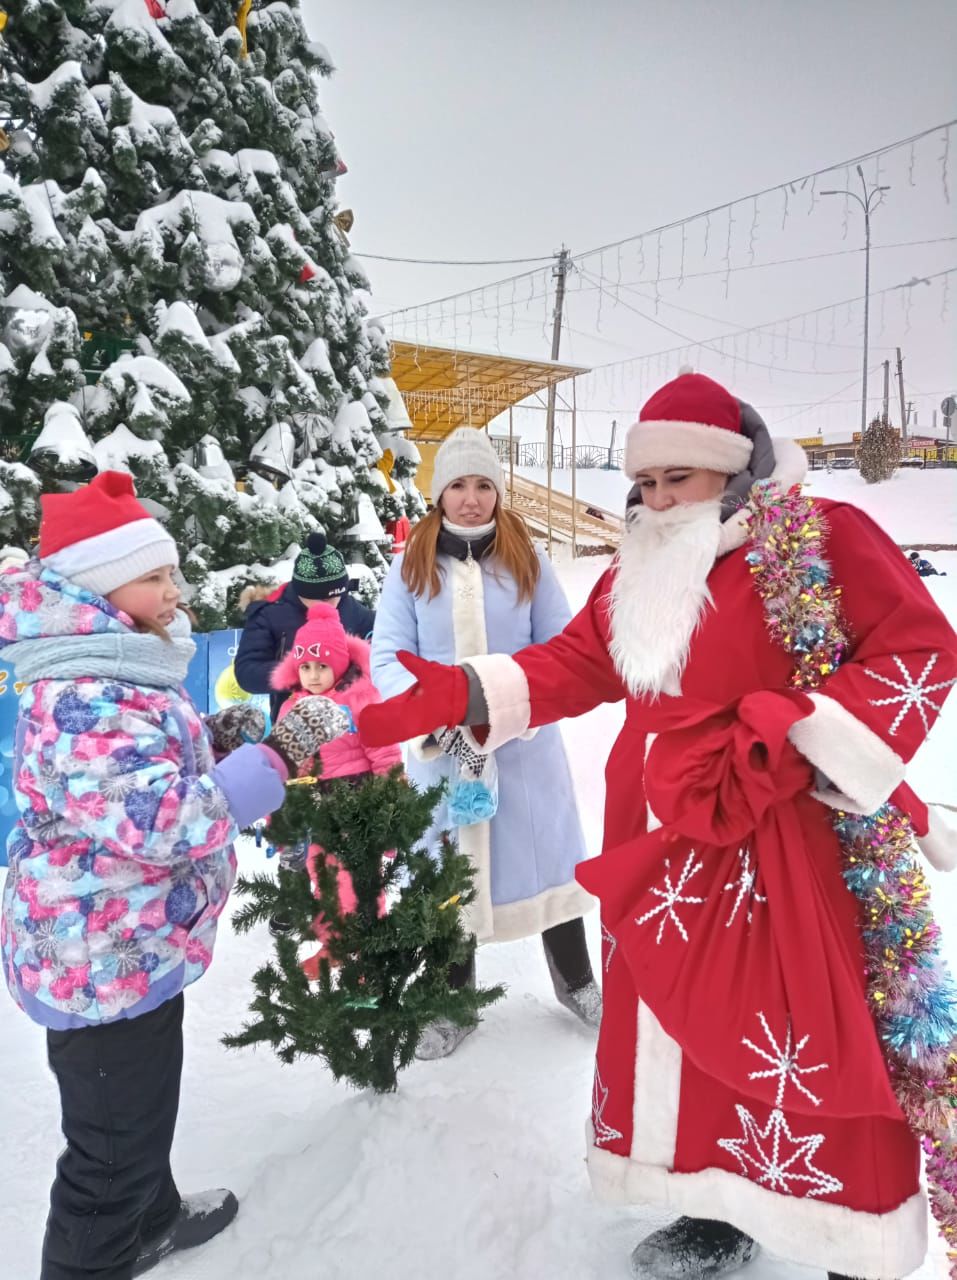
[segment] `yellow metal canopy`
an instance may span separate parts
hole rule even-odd
[[[549,361],[536,361],[480,352],[393,340],[391,374],[401,393],[413,426],[408,436],[415,441],[440,441],[459,426],[483,427],[503,411],[551,385],[588,372],[587,368]]]

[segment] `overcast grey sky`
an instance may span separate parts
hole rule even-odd
[[[548,255],[566,243],[574,254],[657,227],[903,138],[957,115],[957,6],[950,0],[670,0],[484,0],[480,3],[303,0],[310,33],[328,45],[339,71],[323,88],[323,106],[350,171],[340,182],[341,204],[355,209],[354,249],[401,257],[476,259]],[[863,223],[858,207],[818,191],[846,185],[843,169],[784,197],[780,191],[733,209],[729,252],[727,214],[586,259],[570,279],[562,357],[595,367],[810,311],[863,294]],[[691,349],[693,362],[757,403],[780,430],[799,435],[859,422],[860,305],[795,320],[715,351]],[[548,266],[436,267],[367,261],[376,312],[386,313],[533,270],[534,275],[429,310],[399,314],[389,321],[396,335],[539,357],[549,354]],[[948,242],[875,249],[872,256],[871,365],[903,346],[908,389],[927,427],[944,391],[957,391],[957,275],[881,295],[881,290],[957,266],[957,239]],[[867,179],[892,185],[872,220],[874,246],[957,237],[957,129],[951,131],[946,203],[943,132],[864,167]],[[605,440],[612,415],[627,420],[654,386],[675,373],[686,353],[674,353],[593,374],[582,386],[584,436]],[[820,254],[838,255],[777,267],[760,264]],[[879,371],[870,379],[876,411],[881,389]],[[540,415],[528,415],[523,430],[531,435]]]

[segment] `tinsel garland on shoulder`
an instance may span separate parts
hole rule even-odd
[[[906,1120],[923,1147],[931,1208],[947,1247],[951,1276],[957,1280],[957,991],[941,951],[941,934],[931,911],[929,887],[918,859],[913,830],[905,814],[888,803],[869,816],[836,811],[834,825],[842,848],[844,881],[861,903],[868,1000],[885,1053],[889,1075]],[[748,500],[751,511],[747,557],[772,639],[795,658],[791,685],[804,690],[817,688],[843,661],[849,646],[841,609],[841,586],[835,582],[825,554],[828,526],[821,508],[797,486],[784,491],[772,481],[756,483]]]

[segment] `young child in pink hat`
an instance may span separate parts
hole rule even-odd
[[[311,605],[306,622],[296,633],[292,649],[272,672],[271,682],[275,690],[295,689],[279,710],[279,723],[303,699],[323,695],[348,711],[355,726],[362,708],[382,700],[370,677],[368,643],[345,632],[337,609],[325,602]],[[382,775],[403,762],[399,746],[366,748],[361,742],[357,730],[321,746],[318,754],[300,765],[300,777],[318,773],[323,790],[345,778],[354,783],[372,774]],[[348,913],[355,911],[357,900],[349,872],[338,866],[338,891],[341,911]],[[318,845],[310,845],[306,861],[312,883],[316,887],[316,862],[321,851]],[[320,943],[328,942],[329,928],[320,913],[313,926]],[[317,974],[318,956],[306,961],[303,967],[311,977]],[[327,865],[339,866],[330,854],[325,855]]]

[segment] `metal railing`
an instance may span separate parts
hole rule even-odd
[[[574,460],[575,468],[581,470],[592,469],[618,470],[621,466],[623,453],[621,449],[610,450],[601,446],[581,444],[574,447],[555,444],[552,451],[552,465],[554,469],[571,470]],[[518,443],[513,448],[515,466],[542,469],[547,467],[547,442],[533,442],[524,444]],[[508,465],[508,440],[494,440],[493,444],[501,460]]]

